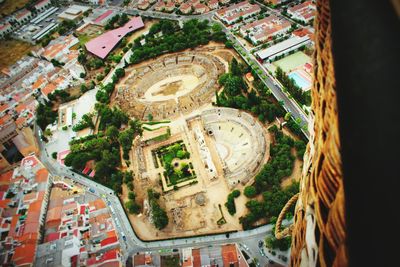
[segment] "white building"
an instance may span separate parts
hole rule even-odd
[[[42,11],[49,7],[51,5],[51,1],[49,0],[43,0],[39,2],[34,6],[37,11]]]
[[[32,18],[32,12],[26,9],[23,9],[15,13],[13,17],[15,21],[19,23],[20,24],[22,24],[28,21]]]
[[[257,14],[261,11],[261,9],[259,5],[251,4],[247,1],[244,1],[237,4],[232,5],[228,7],[218,10],[216,14],[219,19],[223,22],[229,25],[230,25],[238,21],[238,20],[247,18]]]
[[[240,31],[241,35],[249,37],[253,44],[256,44],[260,42],[264,42],[276,35],[285,33],[290,29],[291,23],[287,20],[283,18],[279,18],[274,15],[269,16],[269,17],[259,20],[253,22],[240,27]]]
[[[0,24],[0,37],[2,37],[12,32],[12,27],[10,23],[6,23],[4,24]]]
[[[256,52],[257,57],[265,62],[268,61],[270,62],[278,56],[288,53],[291,51],[295,50],[304,45],[306,45],[311,42],[311,40],[308,35],[306,35],[302,37],[296,36],[294,36],[284,41],[265,49]]]
[[[287,12],[293,19],[295,19],[305,22],[303,23],[307,23],[314,19],[316,14],[316,8],[315,4],[310,1],[306,1],[306,2],[296,5],[288,9]]]

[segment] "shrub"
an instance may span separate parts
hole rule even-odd
[[[254,186],[247,186],[244,188],[244,192],[243,192],[245,196],[249,198],[253,198],[257,194],[256,190]]]
[[[128,194],[128,198],[131,200],[135,200],[135,196],[136,197],[134,192],[129,192]]]

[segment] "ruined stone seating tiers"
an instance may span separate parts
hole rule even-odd
[[[240,182],[245,183],[256,174],[257,170],[264,158],[266,150],[266,144],[263,129],[259,122],[254,119],[250,114],[235,109],[227,108],[214,108],[203,112],[201,116],[206,133],[214,139],[219,156],[224,165],[225,173],[228,183],[232,186]]]
[[[131,70],[123,83],[118,85],[116,100],[120,107],[131,116],[141,119],[146,118],[150,113],[156,119],[172,118],[181,113],[187,113],[204,104],[210,102],[215,93],[218,88],[217,81],[219,75],[223,74],[225,70],[225,65],[216,57],[212,55],[198,52],[183,52],[164,56],[146,65]],[[169,78],[186,76],[196,77],[196,86],[181,95],[172,93],[168,96],[155,98],[154,99],[145,97],[147,91],[155,84],[160,83]]]

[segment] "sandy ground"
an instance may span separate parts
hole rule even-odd
[[[5,0],[1,5],[0,3],[0,8],[1,12],[0,13],[0,17],[3,17],[8,15],[25,6],[29,1],[30,0]]]
[[[1,40],[0,43],[0,69],[13,64],[23,57],[35,47],[31,45],[31,44],[17,40],[12,39],[14,40]]]
[[[179,97],[187,94],[195,88],[199,84],[199,80],[196,76],[192,75],[179,75],[164,79],[154,84],[148,89],[144,95],[144,99],[147,101],[164,101],[172,99],[175,99]],[[177,82],[182,83],[174,90],[168,90],[171,84]]]

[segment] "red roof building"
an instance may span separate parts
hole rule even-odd
[[[106,58],[107,56],[118,43],[124,37],[129,33],[136,30],[145,27],[141,17],[134,17],[123,26],[119,28],[109,31],[93,39],[84,45],[88,51],[102,59]]]

